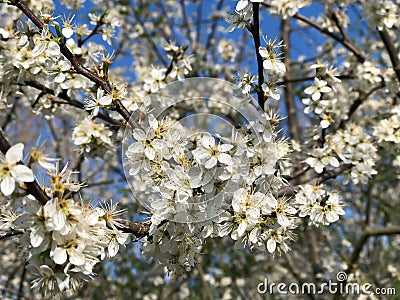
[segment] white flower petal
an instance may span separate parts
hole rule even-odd
[[[52,222],[53,230],[61,230],[65,225],[66,220],[66,216],[64,212],[60,210],[56,210],[56,212],[54,215],[50,216],[52,218]]]
[[[64,27],[62,30],[62,35],[63,33],[64,37],[68,39],[69,38],[73,35],[74,32],[73,32],[72,28],[68,27]]]
[[[151,147],[145,147],[145,152],[144,150],[146,157],[150,160],[154,160],[155,156],[155,154],[156,154],[154,149]]]
[[[340,164],[336,157],[331,157],[330,161],[330,165],[334,167],[339,167],[340,165]]]
[[[44,231],[42,226],[34,226],[30,234],[30,240],[32,247],[34,247],[35,248],[40,246],[44,240],[44,235],[45,237]]]
[[[12,176],[8,176],[4,178],[1,183],[1,190],[4,195],[4,196],[8,196],[12,194],[15,188],[15,183],[14,178],[10,177]]]
[[[315,101],[319,99],[320,99],[321,95],[322,94],[318,91],[316,91],[316,92],[312,94],[311,98]]]
[[[247,226],[247,222],[243,220],[239,225],[238,230],[238,236],[240,237],[245,233]]]
[[[34,180],[34,175],[31,169],[23,165],[16,165],[11,171],[12,176],[19,182],[33,182]]]
[[[111,104],[112,102],[112,98],[109,96],[104,96],[102,97],[101,97],[98,101],[100,105],[106,106]]]
[[[247,0],[241,0],[237,3],[236,7],[236,11],[240,11],[242,10],[248,5],[249,1]]]
[[[134,129],[133,131],[133,135],[134,139],[136,139],[138,141],[142,141],[146,139],[146,135],[144,131],[140,129]]]
[[[259,47],[259,54],[264,58],[269,57],[269,53],[267,49],[263,47]]]
[[[217,163],[217,159],[214,157],[210,157],[212,158],[208,159],[204,166],[205,166],[206,169],[210,169],[214,167]]]
[[[49,266],[45,265],[41,265],[39,268],[41,274],[45,277],[49,278],[54,276],[54,272]]]
[[[229,144],[221,144],[219,145],[218,146],[218,150],[221,152],[226,152],[230,151],[233,147],[233,145]]]
[[[267,249],[269,253],[273,253],[276,249],[276,242],[275,240],[271,238],[271,240],[270,238],[267,242]]]
[[[210,135],[206,135],[204,136],[203,136],[201,141],[204,148],[208,149],[212,149],[210,148],[214,147],[215,143],[214,137]]]
[[[15,164],[23,159],[23,152],[24,146],[22,143],[18,143],[9,148],[10,149],[6,152],[5,159],[8,164]]]
[[[340,219],[339,218],[338,214],[333,211],[329,211],[328,213],[327,211],[326,217],[327,221],[331,223],[335,222]]]
[[[218,161],[222,163],[227,165],[231,165],[232,163],[232,159],[230,155],[226,153],[220,153],[218,156]]]
[[[115,239],[112,239],[109,244],[108,249],[108,254],[110,258],[115,256],[117,254],[119,249],[119,245]]]
[[[32,57],[35,57],[40,55],[46,48],[45,44],[41,43],[41,44],[36,45],[32,51]]]
[[[61,83],[65,81],[66,77],[64,73],[60,73],[54,78],[54,82],[59,83]]]
[[[277,220],[278,218],[278,223],[282,226],[289,226],[290,224],[290,220],[286,217],[287,216],[283,214],[279,214]]]
[[[72,264],[77,266],[81,266],[85,264],[86,259],[84,254],[80,252],[76,251],[72,251],[69,256],[69,260],[71,263]]]
[[[50,55],[56,56],[60,55],[61,51],[60,53],[60,48],[58,44],[54,41],[50,41],[48,45],[47,50]]]
[[[53,261],[57,264],[61,265],[65,263],[67,260],[67,253],[66,249],[58,247],[54,250],[53,255]]]

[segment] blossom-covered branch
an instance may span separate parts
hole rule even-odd
[[[103,88],[107,93],[112,93],[112,86],[110,82],[106,79],[100,77],[95,74],[88,69],[80,63],[78,59],[68,48],[65,42],[65,39],[61,38],[58,44],[59,44],[61,53],[70,61],[76,72],[86,77]],[[23,1],[18,0],[14,0],[10,2],[13,6],[14,5],[20,9],[40,30],[43,30],[44,24],[32,11]],[[134,128],[138,127],[137,123],[131,118],[131,115],[121,102],[121,99],[112,99],[115,106],[115,109],[124,119],[127,122]],[[53,35],[54,39],[56,37]]]

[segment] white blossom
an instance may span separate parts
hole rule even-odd
[[[15,188],[15,182],[21,183],[26,182],[34,182],[34,175],[31,169],[23,165],[18,163],[22,161],[23,157],[23,152],[24,146],[21,142],[10,147],[7,151],[4,158],[0,160],[0,178],[1,182],[0,187],[1,187],[1,191],[5,196],[9,196],[14,192]]]

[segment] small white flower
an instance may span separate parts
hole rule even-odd
[[[21,143],[19,143],[9,148],[5,155],[5,160],[1,159],[0,164],[0,173],[1,187],[1,191],[6,197],[12,194],[15,188],[15,181],[20,183],[25,182],[34,182],[34,175],[31,169],[23,165],[18,164],[23,158],[23,153],[24,145]]]
[[[242,10],[249,5],[250,2],[255,3],[260,3],[264,1],[262,0],[240,0],[237,4],[235,9],[237,10],[235,11],[240,11]]]
[[[228,153],[234,146],[230,144],[220,144],[216,145],[214,137],[210,135],[204,135],[201,140],[202,147],[198,147],[198,148],[192,151],[193,154],[196,161],[204,166],[206,169],[210,169],[216,166],[218,161],[219,162],[226,165],[232,165],[232,157]]]
[[[72,28],[68,27],[64,27],[62,30],[62,35],[63,33],[64,37],[68,39],[69,38],[73,35],[74,32]]]
[[[86,110],[92,110],[92,116],[97,116],[100,108],[107,106],[112,104],[112,98],[110,95],[104,94],[104,90],[102,88],[98,88],[97,91],[96,96],[90,95],[88,101],[87,100],[88,103],[85,107]]]
[[[315,84],[311,86],[306,88],[304,91],[305,94],[311,95],[312,100],[314,100],[315,101],[320,99],[322,95],[322,93],[328,93],[333,90],[332,89],[331,87],[327,86],[327,81],[323,80],[319,80],[316,76],[314,83]]]
[[[267,70],[272,70],[277,73],[285,73],[286,71],[286,67],[284,63],[276,56],[275,52],[269,51],[265,48],[263,47],[259,47],[259,52],[261,56],[265,59],[263,62],[263,68]]]
[[[328,165],[330,165],[335,168],[340,166],[340,164],[337,158],[328,153],[326,149],[324,149],[318,148],[313,150],[312,157],[309,157],[304,161],[318,173],[322,173],[324,168]]]

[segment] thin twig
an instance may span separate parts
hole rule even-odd
[[[315,76],[305,76],[307,77],[293,78],[285,79],[281,81],[277,82],[277,84],[278,86],[283,85],[285,85],[289,83],[295,83],[300,82],[311,81],[315,79]],[[335,77],[342,80],[351,79],[356,79],[356,77],[352,75],[340,75],[338,76]]]
[[[341,129],[345,128],[346,123],[352,116],[362,103],[373,93],[386,85],[382,79],[381,83],[373,87],[369,90],[365,92],[363,91],[358,92],[360,93],[359,97],[354,101],[352,105],[351,105],[347,115],[347,119],[341,121],[338,128]]]
[[[340,175],[345,171],[351,168],[354,165],[348,164],[346,164],[342,166],[334,169],[333,170],[325,171],[316,177],[310,180],[305,180],[296,185],[292,186],[287,186],[280,189],[276,192],[276,196],[281,197],[286,195],[286,196],[294,194],[300,189],[300,185],[308,183],[309,184],[313,185],[317,185],[322,183],[328,180],[336,177]]]
[[[317,23],[309,18],[301,14],[297,13],[292,17],[294,18],[301,21],[306,24],[316,29],[322,33],[332,38],[340,43],[347,49],[355,55],[358,61],[362,63],[366,61],[365,55],[358,49],[355,46],[351,41],[347,40],[343,37],[341,37],[332,32],[331,32],[326,28]],[[262,3],[263,6],[267,8],[272,8],[271,4],[266,3]]]
[[[82,45],[86,42],[93,36],[100,33],[99,28],[103,25],[102,20],[101,18],[100,20],[95,26],[89,34],[83,39],[78,39],[78,47],[82,47]]]
[[[28,262],[25,262],[23,266],[23,270],[21,276],[19,287],[18,293],[17,296],[17,300],[19,300],[25,298],[23,294],[23,289],[25,281],[26,273],[27,269],[26,268],[26,264],[27,266]]]
[[[52,95],[58,98],[65,100],[66,101],[58,101],[54,99],[50,99],[54,103],[70,105],[76,107],[80,109],[85,110],[85,105],[82,103],[76,100],[71,99],[67,94],[65,91],[64,91],[56,96],[54,95],[56,95],[55,91],[47,87],[40,83],[35,81],[29,80],[30,81],[25,81],[25,84],[34,88],[38,89],[47,94]],[[108,115],[99,112],[97,116],[96,117],[104,120],[113,125],[118,126],[122,126],[122,124],[116,120],[115,120]]]
[[[1,129],[5,131],[5,130],[7,126],[12,120],[13,114],[15,113],[17,106],[18,102],[16,99],[13,103],[11,108],[7,114],[8,115],[4,118],[4,122],[1,125]]]
[[[11,232],[3,233],[5,234],[1,233],[0,234],[0,240],[4,240],[8,238],[17,236],[23,233],[24,232],[18,231],[9,231]]]
[[[256,55],[257,60],[258,78],[258,86],[256,91],[257,93],[259,106],[264,110],[265,100],[264,96],[264,92],[262,89],[262,84],[264,83],[263,64],[263,60],[259,52],[260,45],[259,22],[259,3],[252,3],[253,5],[253,21],[250,27],[249,26],[249,30],[253,37]]]

